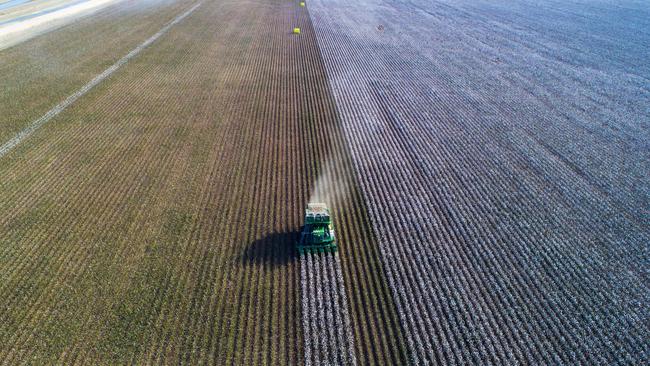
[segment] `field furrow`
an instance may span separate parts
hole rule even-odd
[[[17,362],[86,364],[131,363],[299,364],[317,358],[331,364],[350,356],[337,354],[340,343],[349,353],[362,352],[368,363],[403,362],[405,355],[392,299],[383,281],[374,234],[365,224],[367,218],[339,121],[307,9],[295,3],[263,0],[243,3],[206,1],[193,11],[198,2],[178,1],[109,10],[43,36],[67,50],[56,55],[71,66],[55,70],[39,84],[52,92],[40,97],[33,89],[9,88],[6,95],[23,103],[29,93],[36,99],[30,114],[2,102],[0,108],[11,109],[11,121],[1,120],[1,144],[70,95],[77,95],[0,157],[0,243],[1,305],[0,364]],[[337,181],[324,180],[349,194],[332,201],[337,211],[335,219],[342,232],[344,250],[345,281],[363,281],[363,288],[346,301],[344,282],[332,282],[316,290],[313,305],[303,305],[301,266],[293,251],[304,208],[330,156],[337,158]],[[1,52],[3,72],[20,73],[43,64],[42,60],[20,63],[45,42],[39,37]],[[325,316],[310,329],[319,333],[318,355],[304,351],[304,306],[312,306]],[[73,94],[144,41],[146,46],[81,93]],[[118,21],[122,28],[116,39],[94,33]],[[317,264],[318,279],[335,278],[324,261]],[[102,44],[102,36],[115,53],[91,49],[90,44]],[[51,85],[77,69],[76,77],[54,89]],[[368,332],[359,330],[375,329],[375,336],[352,340]],[[289,33],[294,25],[304,29],[299,37]],[[70,54],[72,48],[87,47],[88,53]],[[161,29],[167,30],[150,43],[145,41]],[[179,17],[169,30],[162,27]],[[85,64],[83,73],[74,56]]]
[[[301,290],[303,301],[303,323],[305,363],[311,365],[356,365],[357,361],[350,317],[348,310],[349,305],[347,300],[344,281],[338,253],[327,254],[304,254],[301,258],[301,273],[303,277],[301,283]]]
[[[402,365],[643,364],[650,356],[648,267],[650,255],[650,85],[650,10],[639,1],[473,0],[249,0],[149,0],[117,2],[0,51],[0,364]],[[297,254],[308,203],[326,203],[335,229],[337,253]],[[0,17],[33,32],[20,14],[52,5],[67,7],[69,0],[8,1]]]
[[[567,36],[579,21],[563,11],[577,7],[577,3],[534,4],[519,0],[516,6],[459,1],[391,2],[369,0],[356,4],[314,1],[310,11],[363,196],[368,205],[372,225],[379,238],[381,257],[405,334],[412,364],[594,363],[602,364],[639,362],[647,352],[644,342],[648,335],[642,320],[649,314],[641,305],[649,300],[645,277],[649,240],[644,193],[649,186],[638,179],[648,169],[640,159],[631,164],[629,152],[647,150],[643,137],[648,133],[636,122],[648,117],[641,105],[648,95],[640,76],[623,77],[620,73],[648,48],[637,44],[637,53],[599,63],[597,71],[583,54],[552,37]],[[611,47],[622,34],[604,32],[596,26],[584,24],[598,35],[584,40]],[[631,103],[624,105],[612,99],[614,89]],[[593,19],[607,18],[601,13],[590,13]],[[603,169],[625,165],[629,170]],[[558,28],[547,27],[552,22],[562,23]],[[592,58],[602,57],[587,49]],[[615,32],[628,32],[619,26]]]

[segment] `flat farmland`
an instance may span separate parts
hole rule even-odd
[[[342,248],[347,303],[353,324],[349,331],[363,363],[402,362],[406,356],[395,311],[380,265],[377,248],[349,161],[307,11],[293,2],[205,2],[155,42],[1,158],[1,281],[0,358],[3,362],[64,363],[129,363],[299,364],[303,362],[299,260],[293,255],[305,203],[328,160],[336,165],[320,178],[325,192],[346,190],[345,197],[331,197],[340,240],[351,244]],[[159,14],[167,21],[191,8],[195,2],[179,2]],[[30,51],[38,39],[8,51],[12,59]],[[132,49],[159,29],[137,31],[139,41],[128,38]],[[118,59],[98,53],[90,63]],[[289,33],[294,25],[303,28],[299,38]],[[49,103],[59,103],[55,95]]]
[[[126,54],[145,39],[156,32],[181,12],[187,4],[182,2],[145,2],[150,5],[125,4],[121,3],[110,7],[90,18],[83,18],[76,22],[51,33],[46,34],[14,47],[2,50],[2,63],[0,63],[0,72],[3,76],[2,91],[0,95],[0,113],[3,117],[0,127],[0,139],[4,142],[23,129],[32,121],[38,118]]]
[[[314,1],[310,5],[310,12],[359,181],[377,235],[382,259],[414,364],[638,364],[648,360],[650,334],[648,327],[650,292],[648,288],[650,229],[650,137],[649,8],[640,2],[528,1]]]
[[[648,288],[650,229],[650,11],[643,2],[407,0],[313,1],[262,0],[240,1],[148,0],[116,1],[94,13],[0,51],[0,364],[426,365],[431,364],[644,364],[650,357],[650,292]],[[332,211],[339,252],[301,255],[295,253],[307,202],[326,202]]]

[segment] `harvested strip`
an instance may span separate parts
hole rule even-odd
[[[34,121],[26,128],[20,132],[15,136],[0,146],[0,158],[5,155],[42,126],[58,115],[80,98],[115,72],[166,33],[175,25],[179,23],[197,9],[202,3],[198,3],[177,17],[163,28],[104,71],[63,101],[51,109],[41,117]]]

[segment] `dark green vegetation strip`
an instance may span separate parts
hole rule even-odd
[[[298,263],[293,248],[312,186],[324,170],[325,161],[334,161],[335,175],[324,180],[335,189],[348,191],[333,204],[354,331],[356,351],[363,363],[402,363],[405,356],[396,314],[383,277],[375,241],[354,176],[308,15],[296,2],[261,1],[257,2],[208,2],[141,54],[0,160],[0,324],[0,362],[71,363],[99,364],[137,362],[240,364],[298,364],[303,362]],[[56,78],[43,80],[43,90],[54,90],[54,96],[35,88],[16,96],[25,102],[32,93],[36,109],[47,109],[78,82],[59,88],[54,85],[67,74],[61,71]],[[104,68],[122,55],[94,55],[88,72]],[[88,53],[110,41],[110,32],[91,35]],[[17,111],[5,134],[32,118],[29,112]],[[20,51],[31,51],[39,38],[0,54],[20,58]],[[127,40],[135,46],[153,33],[138,27]],[[160,16],[167,21],[194,3],[178,2],[178,12]],[[72,37],[67,28],[57,32],[65,43]],[[304,30],[300,37],[289,34],[296,25]],[[70,40],[62,49],[72,49],[78,44]],[[75,57],[62,55],[63,60],[73,65]],[[5,99],[1,108],[15,110]],[[144,25],[152,20],[145,12]]]

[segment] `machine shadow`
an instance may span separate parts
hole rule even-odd
[[[297,259],[298,255],[296,249],[296,243],[299,239],[300,235],[300,230],[280,233],[275,232],[267,235],[250,243],[241,255],[240,259],[246,265],[261,265],[282,266]]]

